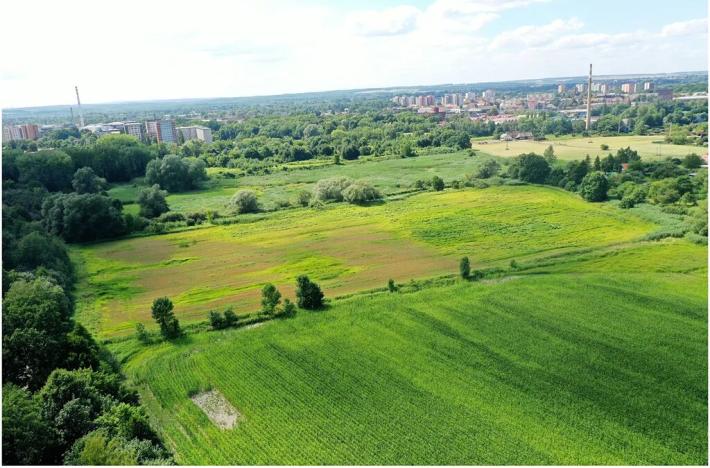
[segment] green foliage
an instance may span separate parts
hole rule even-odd
[[[55,434],[51,427],[42,417],[39,402],[26,390],[11,384],[5,384],[2,390],[2,437],[3,443],[2,452],[3,464],[8,465],[40,465],[47,460],[47,448],[52,446]]]
[[[234,212],[240,214],[257,212],[259,208],[258,200],[254,192],[250,190],[238,190],[231,199],[229,205]]]
[[[91,167],[82,167],[75,172],[72,181],[72,186],[75,192],[79,194],[92,193],[99,193],[107,189],[107,183],[106,179],[97,176]]]
[[[136,338],[140,343],[146,344],[150,343],[150,336],[146,329],[145,325],[142,323],[137,323],[135,328],[135,332]]]
[[[436,175],[432,177],[431,182],[431,186],[433,190],[437,191],[441,191],[443,190],[445,186],[444,181],[440,177]]]
[[[387,287],[389,292],[392,293],[397,291],[397,287],[393,279],[389,279],[388,282]]]
[[[281,301],[281,294],[273,284],[267,283],[262,289],[262,297],[261,302],[262,308],[262,312],[266,314],[270,315],[274,313],[278,305]]]
[[[401,146],[400,156],[403,158],[407,158],[414,157],[417,155],[415,150],[412,145],[411,142],[407,141]]]
[[[474,171],[472,175],[473,178],[486,179],[496,176],[500,170],[500,164],[496,160],[492,159],[486,159],[479,164]]]
[[[155,218],[170,210],[166,201],[167,191],[161,190],[159,184],[154,184],[153,186],[140,191],[137,202],[140,206],[140,216],[148,218]]]
[[[214,311],[209,311],[208,316],[208,320],[213,330],[217,330],[222,329],[226,327],[226,323],[224,318],[220,312],[212,310]]]
[[[323,304],[324,295],[319,286],[313,282],[306,275],[302,275],[297,278],[296,289],[296,294],[298,306],[303,309],[313,310],[321,308]]]
[[[279,315],[286,317],[293,317],[296,313],[296,305],[293,303],[287,298],[284,301],[280,311],[279,310]]]
[[[471,271],[469,258],[466,256],[462,258],[461,259],[459,263],[459,268],[460,276],[464,279],[468,279],[470,276]]]
[[[510,167],[511,172],[511,176],[530,183],[544,183],[550,172],[550,167],[545,158],[533,153],[520,155]]]
[[[704,161],[701,157],[696,154],[689,154],[683,158],[683,166],[689,169],[695,169],[699,168],[703,165]]]
[[[128,135],[107,135],[98,139],[95,144],[84,146],[75,146],[67,147],[66,151],[77,168],[90,167],[99,176],[104,178],[109,182],[127,181],[135,177],[144,175],[147,163],[155,157],[146,145],[142,144],[133,137]]]
[[[162,188],[170,192],[176,192],[188,190],[199,187],[200,182],[207,179],[206,168],[204,161],[196,158],[182,158],[176,155],[168,155],[160,159],[156,159],[152,160],[147,164],[145,173],[146,181],[149,185],[158,184]]]
[[[362,205],[381,199],[381,195],[379,191],[365,181],[355,181],[342,191],[342,196],[344,200],[350,203]]]
[[[609,183],[603,172],[594,171],[587,174],[582,181],[579,190],[580,193],[585,200],[593,202],[600,202],[606,200]]]
[[[162,335],[167,339],[173,339],[178,337],[181,335],[181,331],[178,320],[173,313],[173,303],[169,298],[165,297],[154,299],[151,311],[152,318],[158,323]]]
[[[43,225],[49,233],[61,237],[68,242],[83,242],[114,237],[124,234],[126,230],[125,220],[122,215],[122,207],[120,201],[99,194],[57,194],[46,199],[42,206]]]
[[[70,465],[138,465],[139,463],[137,455],[131,447],[127,447],[125,440],[118,438],[111,438],[103,430],[97,430],[88,434],[78,441],[67,454],[65,462]]]
[[[328,201],[333,201],[338,202],[343,200],[343,191],[352,184],[353,180],[347,177],[334,177],[320,180],[314,185],[313,192],[313,197],[317,200],[325,202]]]
[[[354,160],[359,158],[360,152],[358,148],[354,145],[350,143],[345,143],[341,148],[340,152],[342,159],[349,160]]]
[[[302,190],[297,193],[295,201],[295,204],[299,206],[305,207],[309,205],[311,201],[312,197],[312,196],[311,192],[304,190]]]
[[[19,174],[19,181],[23,183],[38,183],[42,185],[50,192],[65,190],[71,188],[72,177],[74,173],[74,164],[69,156],[65,152],[58,150],[43,150],[32,153],[24,153],[17,157],[16,163]]]

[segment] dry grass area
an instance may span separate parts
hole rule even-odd
[[[221,393],[215,390],[211,390],[194,395],[191,399],[207,416],[215,425],[221,429],[232,429],[237,423],[241,416],[237,410],[232,405]]]

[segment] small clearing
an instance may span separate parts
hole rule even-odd
[[[215,390],[200,393],[190,398],[208,417],[215,425],[221,429],[230,429],[234,427],[241,415],[219,391]]]

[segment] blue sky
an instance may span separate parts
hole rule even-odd
[[[3,6],[4,17],[14,19],[3,23],[0,36],[6,46],[0,64],[0,104],[4,107],[73,103],[73,85],[79,84],[85,102],[255,95],[367,87],[506,80],[558,76],[582,75],[591,61],[599,74],[707,70],[707,3],[703,0],[676,0],[662,3],[651,0],[594,1],[552,0],[382,0],[378,1],[264,0],[258,2],[210,0],[125,0],[107,10],[88,0],[38,0],[31,5],[40,15],[28,14],[27,2],[9,2]]]

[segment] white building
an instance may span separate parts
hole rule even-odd
[[[178,127],[178,130],[181,134],[184,141],[194,140],[198,140],[202,141],[206,143],[210,143],[213,141],[211,131],[208,127],[198,126],[187,126],[183,127]]]

